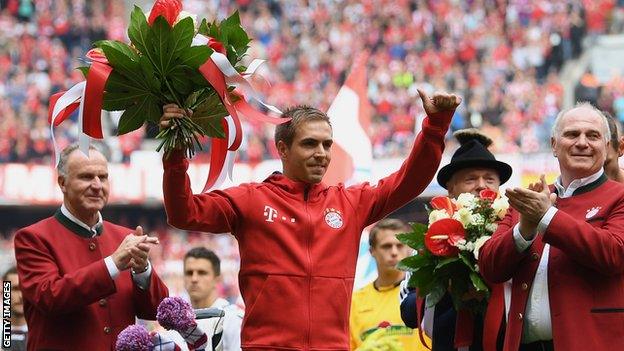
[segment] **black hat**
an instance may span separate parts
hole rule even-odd
[[[453,134],[459,141],[461,145],[454,153],[449,164],[441,168],[437,176],[437,181],[443,188],[447,189],[447,183],[451,178],[453,174],[460,170],[468,168],[485,168],[497,170],[502,185],[511,177],[512,171],[511,166],[506,163],[497,160],[487,147],[492,144],[492,140],[475,129],[466,129],[457,131]]]

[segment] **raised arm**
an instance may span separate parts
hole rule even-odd
[[[457,107],[461,102],[461,98],[455,94],[436,93],[432,98],[428,97],[424,91],[418,90],[427,116],[423,122],[422,130],[417,137],[410,153],[398,171],[380,180],[376,186],[363,185],[360,197],[357,202],[359,206],[358,213],[365,214],[363,225],[368,225],[375,222],[415,198],[426,188],[433,178],[439,166],[444,148],[444,139],[452,118]]]

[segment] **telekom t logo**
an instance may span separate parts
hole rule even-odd
[[[277,216],[277,210],[267,205],[267,206],[264,207],[264,215],[266,218],[266,220],[264,221],[270,222],[274,222],[274,220]]]

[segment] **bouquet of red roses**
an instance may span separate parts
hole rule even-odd
[[[399,240],[416,250],[416,254],[402,260],[398,265],[399,269],[411,272],[408,286],[417,288],[419,296],[426,297],[428,307],[435,306],[447,291],[451,297],[456,310],[468,309],[476,313],[484,312],[489,294],[489,290],[479,273],[477,264],[479,251],[496,229],[498,221],[504,217],[509,207],[507,199],[498,195],[495,191],[487,189],[480,192],[478,197],[468,193],[462,193],[455,199],[440,196],[432,199],[429,214],[429,224],[412,223],[413,232],[398,235]]]

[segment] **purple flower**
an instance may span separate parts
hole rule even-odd
[[[117,351],[149,351],[153,346],[150,335],[147,330],[143,326],[139,325],[130,325],[123,330],[117,337],[116,348]]]
[[[168,330],[185,331],[196,326],[194,310],[188,302],[179,297],[167,297],[159,304],[157,312],[157,319],[161,326]]]

